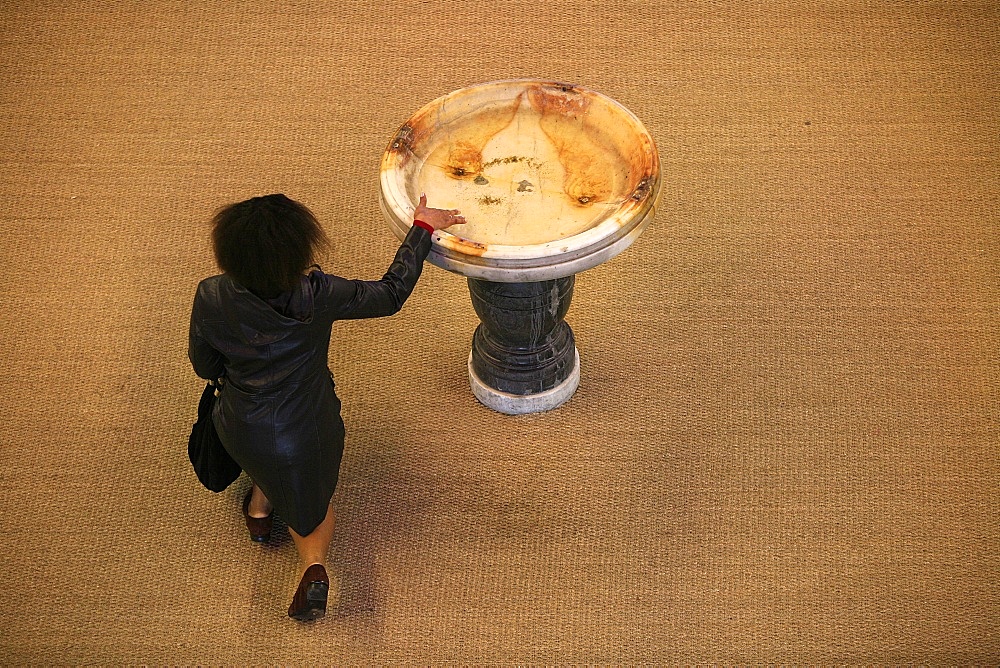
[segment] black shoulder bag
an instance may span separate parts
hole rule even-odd
[[[198,405],[198,418],[191,431],[188,446],[188,455],[197,476],[201,483],[210,491],[221,492],[239,477],[242,469],[232,458],[223,446],[216,431],[212,418],[213,409],[217,399],[217,383],[209,382],[204,390]]]

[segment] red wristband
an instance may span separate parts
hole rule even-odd
[[[413,221],[413,225],[421,228],[427,230],[431,234],[433,234],[435,230],[431,225],[421,220],[415,220]]]

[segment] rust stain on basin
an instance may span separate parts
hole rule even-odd
[[[591,106],[593,95],[568,86],[551,86],[537,85],[528,90],[529,101],[540,116],[539,123],[542,130],[558,152],[558,158],[566,172],[563,190],[569,202],[574,205],[585,206],[609,200],[614,190],[613,175],[607,168],[607,162],[600,157],[608,152],[608,147],[600,145],[593,128],[587,126],[586,121],[588,111]]]
[[[488,246],[484,244],[472,241],[458,236],[453,235],[440,243],[450,247],[454,250],[459,251],[467,255],[478,257],[482,256],[486,253]]]
[[[519,94],[512,102],[497,105],[481,110],[475,114],[475,122],[468,122],[456,126],[451,133],[446,152],[442,155],[440,151],[428,159],[431,165],[440,169],[448,176],[464,180],[474,180],[481,175],[483,168],[483,149],[500,132],[510,126],[517,114],[522,98]]]

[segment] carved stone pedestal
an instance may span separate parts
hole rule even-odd
[[[380,206],[395,235],[404,240],[423,192],[432,207],[460,210],[468,223],[435,232],[427,261],[469,279],[472,300],[482,323],[475,332],[467,369],[473,393],[482,404],[506,414],[548,411],[569,400],[580,382],[580,364],[572,330],[563,319],[569,307],[575,276],[618,255],[636,240],[655,215],[661,188],[660,160],[653,138],[635,115],[613,99],[581,86],[555,81],[524,79],[482,83],[454,91],[423,106],[401,125],[386,147],[380,167]]]
[[[572,298],[575,276],[544,281],[520,283],[503,283],[469,278],[468,282],[473,305],[482,323],[475,330],[469,362],[470,385],[477,399],[489,408],[508,414],[532,413],[550,410],[567,401],[578,387],[580,374],[579,357],[572,330],[564,320]]]

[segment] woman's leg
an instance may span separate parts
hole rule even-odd
[[[252,494],[248,509],[248,514],[254,518],[264,518],[269,516],[273,509],[272,505],[259,487],[254,483],[252,489]]]
[[[300,570],[303,574],[312,564],[319,564],[325,567],[329,548],[333,535],[335,519],[332,503],[327,508],[327,512],[325,518],[312,532],[305,536],[301,536],[289,527],[289,532],[300,556]]]
[[[299,554],[302,573],[314,564],[326,565],[326,559],[333,534],[335,522],[335,518],[331,500],[324,520],[308,536],[301,536],[289,527],[289,531]],[[268,517],[274,509],[260,488],[254,483],[252,490],[252,494],[247,513],[252,517],[259,518]]]
[[[309,621],[317,619],[325,615],[329,588],[329,579],[325,569],[325,564],[334,526],[334,514],[332,505],[328,505],[325,518],[312,532],[305,536],[300,535],[290,528],[289,530],[299,554],[302,573],[299,584],[288,610],[289,616],[300,621]]]

